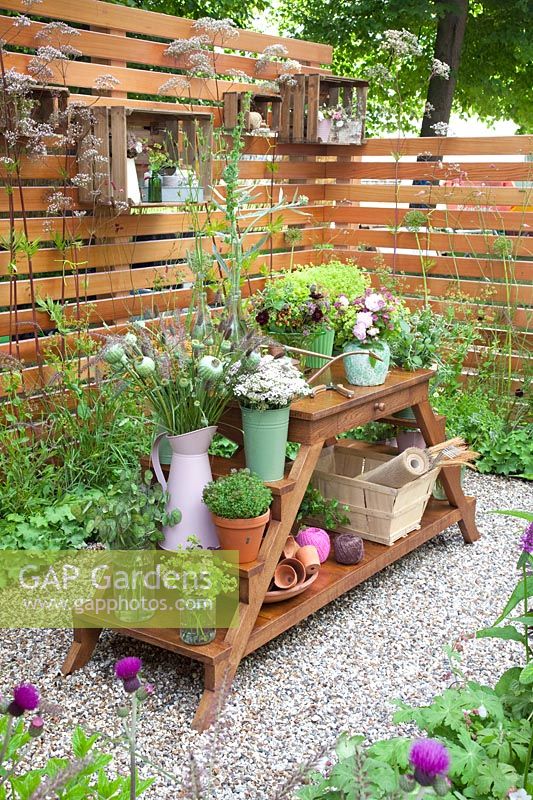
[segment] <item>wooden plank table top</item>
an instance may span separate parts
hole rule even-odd
[[[240,601],[235,617],[235,626],[218,632],[212,644],[195,647],[181,642],[178,630],[119,628],[116,632],[189,657],[205,665],[205,688],[192,724],[202,731],[209,726],[224,699],[220,694],[227,693],[242,658],[317,610],[427,541],[454,523],[458,523],[466,543],[474,542],[479,536],[475,522],[475,499],[465,496],[461,488],[459,467],[444,468],[440,476],[448,501],[430,501],[419,528],[390,546],[365,542],[365,559],[360,564],[346,567],[330,559],[322,566],[317,580],[300,596],[272,605],[262,604],[288,536],[292,531],[302,499],[324,446],[333,444],[341,433],[374,420],[391,420],[391,415],[406,408],[412,408],[415,418],[428,446],[445,441],[445,419],[434,414],[428,400],[428,385],[433,372],[429,370],[410,372],[391,370],[384,384],[376,387],[352,387],[355,396],[347,398],[329,389],[312,398],[304,398],[292,404],[289,425],[289,440],[301,444],[296,459],[288,465],[284,479],[270,484],[273,491],[270,522],[256,562],[240,567]],[[83,614],[74,619],[74,641],[62,667],[66,674],[86,665],[96,647],[101,630],[83,624],[95,625],[95,619]],[[240,409],[234,404],[228,410],[218,429],[228,435],[234,432],[241,448],[232,459],[213,459],[213,474],[222,474],[243,463]],[[336,364],[319,378],[322,383],[346,383],[342,365]]]

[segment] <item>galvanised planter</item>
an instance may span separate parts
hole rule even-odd
[[[390,367],[390,350],[386,342],[380,341],[369,343],[350,342],[343,347],[343,353],[357,352],[359,355],[343,359],[344,368],[347,380],[350,384],[358,386],[371,386],[380,385],[385,382]],[[380,357],[380,361],[371,357],[373,351]]]
[[[246,466],[264,481],[274,481],[281,480],[284,476],[286,446],[289,422],[290,406],[279,409],[271,409],[263,411],[241,407],[244,436],[244,443]]]

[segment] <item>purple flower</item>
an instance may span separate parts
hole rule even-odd
[[[362,323],[358,322],[353,328],[353,334],[358,340],[363,341],[366,339],[367,331],[366,326]]]
[[[126,692],[131,693],[140,688],[140,682],[138,678],[138,674],[141,670],[142,666],[142,662],[140,658],[134,657],[127,657],[118,661],[115,666],[115,671],[116,677],[123,681],[124,688]]]
[[[32,684],[21,684],[13,690],[13,699],[8,708],[8,713],[15,717],[21,717],[25,711],[32,711],[39,707],[40,697],[38,691]]]
[[[269,314],[267,310],[263,310],[259,312],[258,313],[255,319],[259,325],[264,326],[268,324],[269,320]]]
[[[319,322],[322,320],[324,315],[321,309],[317,306],[314,310],[311,316],[312,316],[312,320],[315,322]]]
[[[431,786],[437,776],[445,776],[450,766],[450,760],[448,752],[444,745],[433,739],[423,739],[414,742],[411,747],[409,755],[409,760],[414,770],[414,777],[421,786]]]
[[[367,328],[371,327],[374,321],[373,316],[371,312],[362,312],[357,313],[356,324],[359,325],[363,325]]]
[[[521,543],[523,551],[533,555],[533,522],[530,522],[526,527],[523,534],[521,538]]]
[[[39,716],[35,716],[31,721],[28,731],[29,735],[33,738],[37,738],[43,734],[44,728],[44,720]]]

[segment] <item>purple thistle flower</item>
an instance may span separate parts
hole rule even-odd
[[[533,555],[533,522],[530,522],[526,527],[523,534],[521,538],[521,543],[523,551]]]
[[[123,681],[137,677],[142,668],[142,660],[137,657],[125,657],[117,662],[115,666],[115,676]]]
[[[21,684],[13,690],[13,700],[10,704],[7,710],[10,715],[14,717],[21,717],[25,711],[32,711],[39,707],[40,697],[38,691],[32,684]]]
[[[141,685],[137,674],[142,670],[142,662],[140,658],[136,657],[125,657],[117,662],[115,666],[115,676],[123,681],[124,688],[127,693],[132,693],[139,689]]]
[[[414,777],[421,786],[431,786],[437,776],[445,776],[450,766],[450,758],[447,749],[439,742],[433,739],[423,739],[414,742],[411,747],[409,755],[409,760],[414,770]]]

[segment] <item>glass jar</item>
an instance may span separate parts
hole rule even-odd
[[[162,177],[157,173],[155,174],[151,174],[148,181],[148,203],[158,203],[162,202]]]
[[[194,646],[200,646],[208,644],[214,640],[216,636],[216,607],[214,599],[209,607],[194,609],[180,610],[180,638],[186,644]]]

